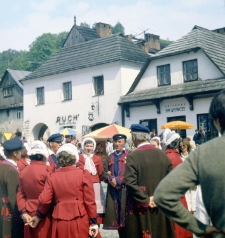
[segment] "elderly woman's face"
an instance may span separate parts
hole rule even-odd
[[[94,144],[93,143],[89,143],[84,145],[84,150],[87,155],[91,154],[92,153],[94,148]]]

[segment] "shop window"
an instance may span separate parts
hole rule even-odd
[[[157,73],[158,85],[160,86],[165,85],[169,85],[171,84],[170,71],[170,65],[169,64],[167,65],[158,66],[157,69]]]
[[[198,72],[197,59],[193,60],[191,60],[183,62],[183,75],[185,83],[187,81],[191,81],[198,80]]]
[[[94,91],[95,95],[103,95],[104,93],[104,80],[103,76],[97,76],[99,77],[94,77]]]
[[[175,116],[173,117],[167,117],[167,122],[178,121],[182,121],[186,122],[186,116]],[[174,130],[178,133],[179,133],[182,138],[186,138],[187,137],[186,130]]]
[[[41,88],[37,88],[37,105],[45,104],[44,103],[44,87],[39,87]]]
[[[72,86],[71,82],[65,82],[67,83],[63,83],[63,92],[64,100],[71,100],[72,98]]]
[[[151,132],[154,130],[156,131],[156,135],[157,133],[157,119],[148,119],[144,120],[140,120],[140,122],[139,123],[147,127],[148,127]]]
[[[198,131],[202,125],[204,128],[204,130],[206,134],[205,137],[206,135],[206,140],[210,140],[216,137],[218,137],[218,132],[215,127],[212,120],[210,118],[208,113],[204,114],[197,114],[197,121]]]
[[[13,96],[13,87],[8,87],[3,89],[3,93],[4,97],[8,97]]]

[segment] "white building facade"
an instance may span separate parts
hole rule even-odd
[[[204,126],[208,139],[215,137],[217,133],[209,118],[209,108],[213,95],[225,87],[225,70],[224,63],[225,49],[224,45],[225,39],[225,35],[213,32],[196,26],[191,32],[161,51],[149,60],[143,67],[126,96],[121,99],[119,103],[122,108],[122,121],[123,126],[128,127],[133,123],[141,123],[147,126],[152,130],[155,129],[159,135],[162,131],[161,126],[166,123],[172,121],[179,120],[188,122],[194,125],[194,129],[181,131],[182,138],[187,136],[194,137],[195,129],[199,129],[200,126]],[[213,44],[215,49],[211,48]]]
[[[72,46],[65,47],[38,69],[30,75],[22,80],[24,92],[24,125],[25,129],[24,134],[29,141],[45,136],[45,140],[49,135],[57,132],[61,129],[67,127],[77,129],[83,133],[77,135],[79,138],[94,128],[96,128],[113,123],[121,124],[121,112],[120,108],[117,104],[120,97],[128,91],[145,61],[149,56],[131,42],[119,35],[115,35],[107,37],[96,39],[83,43]],[[129,46],[130,53],[121,53],[120,49]],[[113,43],[119,44],[109,49]]]

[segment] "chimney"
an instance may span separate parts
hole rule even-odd
[[[125,35],[125,38],[130,41],[132,41],[132,35]]]
[[[76,25],[76,16],[74,16],[74,25]]]
[[[145,39],[147,43],[149,50],[150,48],[153,49],[160,50],[160,43],[159,38],[161,38],[157,35],[152,34],[148,33],[145,34]]]
[[[148,53],[148,48],[149,50],[148,45],[148,43],[144,40],[142,40],[137,43],[137,44],[141,49],[147,53]]]
[[[105,37],[110,36],[112,32],[112,28],[111,25],[99,22],[100,23],[96,23],[96,32],[99,36],[100,37]]]

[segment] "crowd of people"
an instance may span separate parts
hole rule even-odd
[[[127,137],[123,134],[115,134],[107,144],[106,156],[96,152],[96,141],[92,138],[85,138],[80,145],[62,137],[59,133],[51,135],[46,143],[40,140],[36,140],[29,144],[17,138],[5,141],[0,149],[0,238],[60,238],[101,237],[98,226],[103,223],[103,229],[116,229],[120,238],[190,238],[196,235],[200,237],[225,237],[225,210],[224,201],[225,187],[224,173],[225,165],[223,155],[225,120],[225,90],[214,97],[210,107],[210,114],[218,131],[222,136],[203,144],[196,143],[195,138],[181,138],[179,134],[166,128],[161,135],[157,136],[156,131],[151,136],[148,128],[140,124],[132,124],[130,128],[134,149],[130,150],[127,144]],[[107,192],[106,197],[103,190],[102,182],[107,183]]]

